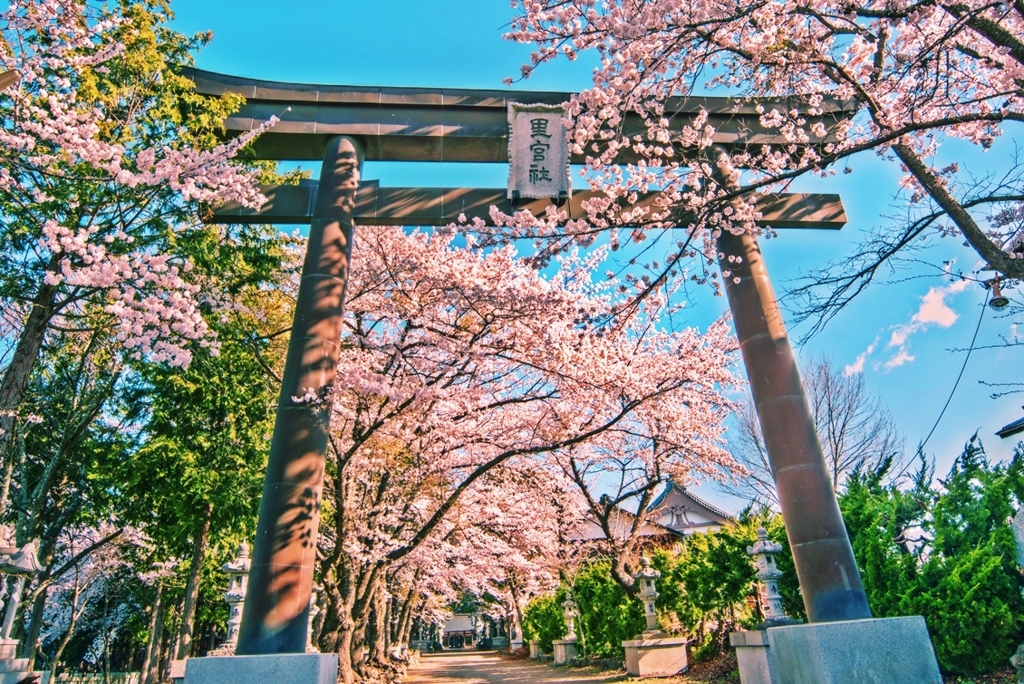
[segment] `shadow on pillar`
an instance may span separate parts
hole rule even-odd
[[[327,143],[296,306],[264,486],[250,578],[237,650],[238,655],[304,653],[307,641],[308,613],[312,589],[330,414],[331,389],[336,373],[342,327],[342,315],[349,270],[353,232],[352,215],[360,179],[364,151],[352,138],[338,137]]]

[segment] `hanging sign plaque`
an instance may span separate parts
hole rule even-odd
[[[565,115],[563,107],[556,105],[510,103],[508,114],[510,129],[508,198],[514,200],[521,198],[540,199],[549,198],[556,199],[571,197],[571,189],[567,132],[562,120]]]

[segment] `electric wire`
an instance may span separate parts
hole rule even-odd
[[[981,306],[981,312],[973,335],[972,340],[959,373],[948,398],[939,415],[927,436],[918,449],[923,452],[924,447],[928,442],[937,428],[950,404],[953,397],[964,374],[967,365],[974,349],[986,310],[988,308],[987,303],[988,296],[986,292],[986,299]]]

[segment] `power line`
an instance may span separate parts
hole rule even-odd
[[[933,426],[925,439],[918,448],[923,452],[924,447],[928,442],[938,426],[950,404],[953,397],[964,374],[967,365],[975,346],[980,329],[987,308],[988,295],[986,291],[985,300],[981,306],[981,311],[972,340],[957,378],[947,400]]]

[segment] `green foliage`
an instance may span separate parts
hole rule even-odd
[[[551,652],[553,641],[566,635],[566,628],[562,604],[566,595],[564,589],[560,588],[555,594],[543,595],[535,598],[529,602],[524,611],[522,625],[524,638],[528,641],[539,641],[541,650],[545,652]]]
[[[724,649],[728,632],[738,628],[750,628],[761,619],[748,600],[755,580],[755,572],[746,548],[754,543],[758,526],[765,526],[771,538],[785,542],[785,533],[780,517],[767,511],[752,514],[748,511],[734,524],[727,525],[719,531],[694,535],[686,538],[676,551],[653,550],[651,565],[662,574],[657,582],[659,625],[666,632],[684,634],[695,640],[696,658],[714,655]],[[632,639],[647,627],[640,599],[631,598],[613,578],[609,559],[595,559],[584,565],[572,579],[572,593],[580,612],[578,633],[588,657],[622,658],[621,642]],[[528,639],[540,638],[544,647],[565,633],[561,602],[569,587],[563,583],[557,596],[540,597],[529,604],[524,622],[524,631]],[[792,573],[791,585],[782,588],[786,609],[802,615],[802,607],[787,545],[777,558],[780,567]]]
[[[744,621],[751,622],[745,602],[755,578],[754,569],[745,548],[756,540],[757,523],[750,521],[736,525],[728,525],[714,533],[699,533],[687,538],[673,564],[670,580],[681,588],[679,601],[674,606],[681,622],[688,631],[700,631],[704,622],[711,620],[724,626]]]
[[[738,628],[751,628],[762,619],[748,601],[756,580],[754,567],[746,549],[755,542],[758,527],[765,526],[771,538],[784,543],[784,550],[777,558],[780,568],[790,573],[792,586],[782,588],[785,608],[793,614],[802,612],[796,580],[781,518],[765,510],[756,514],[746,511],[737,523],[727,525],[717,532],[695,534],[687,538],[676,555],[666,559],[662,580],[659,584],[659,608],[674,612],[680,631],[694,638],[697,659],[721,652],[725,647],[728,632]],[[659,564],[659,553],[655,558],[655,566]]]
[[[621,657],[621,642],[632,638],[645,629],[645,621],[641,602],[628,596],[623,588],[612,578],[610,561],[596,560],[586,564],[578,571],[573,580],[573,595],[579,607],[580,621],[579,631],[587,655],[593,657]]]
[[[930,489],[931,476],[924,464],[908,489],[880,483],[885,473],[855,474],[840,501],[872,609],[880,617],[920,614],[925,617],[941,669],[948,673],[969,676],[1001,669],[1024,636],[1024,578],[1015,562],[1015,545],[1007,522],[1024,496],[1024,449],[1019,445],[1010,464],[990,464],[976,434],[955,462],[940,491]]]

